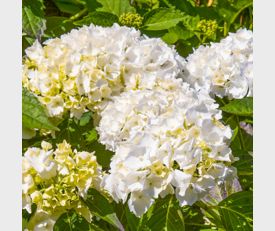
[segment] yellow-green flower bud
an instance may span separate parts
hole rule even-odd
[[[119,22],[122,26],[123,25],[130,27],[140,28],[142,24],[143,18],[143,17],[136,13],[132,13],[128,12],[130,13],[125,13],[120,16],[119,18]]]
[[[218,30],[218,25],[216,21],[217,20],[206,20],[204,19],[202,20],[198,23],[197,28],[208,37],[213,36],[216,32],[217,28]]]

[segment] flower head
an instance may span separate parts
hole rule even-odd
[[[73,151],[70,145],[64,139],[63,143],[58,144],[56,149],[53,151],[51,144],[43,141],[41,145],[42,149],[38,148],[29,148],[23,156],[23,171],[22,175],[23,179],[23,186],[22,190],[23,196],[23,207],[31,214],[31,204],[36,204],[37,209],[30,225],[42,227],[46,226],[47,228],[52,222],[52,218],[57,217],[69,209],[74,209],[78,212],[85,210],[85,206],[81,202],[80,197],[86,198],[88,188],[93,187],[99,189],[99,185],[101,180],[101,167],[97,164],[96,159],[93,153]],[[88,214],[85,218],[89,221],[91,215]],[[39,223],[34,221],[38,219]],[[42,220],[41,215],[43,218],[43,223]]]
[[[122,26],[115,24],[109,28],[91,25],[89,26],[84,26],[79,29],[73,29],[70,33],[62,35],[60,38],[56,38],[45,41],[43,46],[37,41],[30,47],[26,49],[26,55],[23,67],[23,85],[37,96],[42,104],[46,106],[48,113],[51,117],[61,117],[65,112],[69,111],[75,118],[80,118],[83,113],[89,110],[99,111],[111,97],[129,89],[135,89],[154,88],[156,84],[162,80],[166,82],[168,77],[180,74],[183,68],[184,59],[180,57],[174,49],[169,47],[160,39],[142,36],[138,30]],[[140,25],[141,17],[136,14],[131,13],[120,16],[123,23],[131,23],[136,26]]]
[[[220,122],[221,114],[213,100],[208,95],[198,94],[186,84],[182,83],[174,91],[156,90],[143,90],[126,92],[114,98],[101,113],[101,120],[98,127],[101,142],[116,153],[111,162],[110,174],[104,177],[102,185],[113,197],[117,201],[121,200],[125,203],[129,195],[128,205],[131,211],[140,216],[145,213],[156,198],[164,196],[174,192],[181,205],[192,204],[206,195],[216,185],[223,180],[225,175],[229,178],[233,178],[235,172],[230,171],[230,164],[234,159],[228,146],[228,142],[231,136],[231,129]]]
[[[229,33],[229,35],[218,43],[213,43],[209,46],[201,46],[192,53],[187,58],[186,70],[187,74],[182,78],[198,91],[203,91],[208,93],[212,96],[235,98],[242,98],[246,96],[253,96],[253,75],[252,71],[253,65],[253,52],[252,41],[253,43],[252,31],[245,29],[241,29],[234,33]]]

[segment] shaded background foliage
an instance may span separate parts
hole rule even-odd
[[[229,32],[233,32],[242,27],[253,29],[253,0],[96,0],[23,0],[22,9],[22,58],[27,47],[31,45],[36,39],[42,42],[50,38],[57,37],[71,30],[91,23],[102,26],[110,26],[114,23],[136,27],[144,34],[150,37],[160,37],[167,43],[174,46],[181,55],[185,57],[200,45],[218,41],[226,36]],[[173,195],[157,200],[147,213],[140,218],[135,217],[129,210],[127,205],[117,204],[94,190],[89,190],[89,197],[85,202],[95,216],[91,225],[82,217],[71,211],[61,216],[55,225],[54,230],[92,230],[99,231],[103,230],[156,231],[164,230],[168,231],[175,230],[201,231],[218,230],[252,230],[252,201],[253,179],[253,141],[252,136],[246,133],[240,125],[241,120],[253,125],[253,98],[245,98],[240,100],[216,99],[223,113],[223,122],[231,127],[234,133],[230,147],[234,155],[240,159],[233,164],[238,170],[238,178],[243,191],[235,193],[224,186],[228,197],[218,200],[214,197],[209,201],[201,201],[191,206],[180,207]],[[92,122],[92,112],[85,113],[79,121],[68,116],[60,120],[54,120],[49,117],[34,95],[23,89],[22,94],[22,113],[23,128],[26,134],[34,138],[22,140],[22,149],[24,153],[29,146],[40,146],[42,139],[55,144],[61,142],[65,139],[76,149],[88,151],[95,151],[99,163],[107,171],[113,153],[105,150],[104,146],[97,142],[98,136]],[[23,230],[31,216],[23,210]],[[55,132],[49,132],[48,128]]]

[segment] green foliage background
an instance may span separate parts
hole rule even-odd
[[[125,13],[136,13],[143,18],[138,26],[142,33],[150,37],[160,37],[167,43],[174,46],[181,55],[185,57],[200,45],[218,41],[226,36],[230,31],[235,32],[238,28],[245,27],[253,30],[253,0],[97,0],[23,0],[22,9],[22,53],[24,57],[24,50],[37,39],[41,42],[68,32],[72,29],[92,23],[103,26],[110,26],[114,23],[125,24],[121,19]],[[234,132],[231,144],[234,156],[240,159],[233,164],[238,170],[238,176],[243,191],[235,193],[227,192],[229,196],[220,202],[215,201],[212,197],[213,202],[198,202],[192,206],[179,207],[178,203],[173,196],[157,200],[147,213],[140,218],[135,217],[129,210],[127,205],[117,204],[94,190],[90,190],[88,199],[84,201],[95,216],[91,224],[71,210],[60,217],[54,227],[55,231],[67,230],[98,231],[104,230],[155,231],[176,231],[180,230],[195,231],[225,230],[229,231],[242,230],[252,230],[253,224],[252,216],[253,164],[253,159],[251,154],[253,150],[253,138],[240,127],[239,122],[244,121],[253,125],[253,98],[245,98],[241,100],[217,99],[223,114],[223,122],[231,127]],[[113,153],[105,150],[104,146],[97,142],[97,134],[93,124],[91,112],[85,113],[80,120],[73,119],[68,116],[58,121],[48,118],[46,111],[39,103],[35,96],[23,88],[22,95],[22,113],[23,129],[32,139],[23,139],[22,144],[23,153],[29,146],[40,146],[41,141],[45,140],[54,144],[61,142],[65,139],[75,148],[80,150],[91,151],[95,150],[99,164],[107,171]],[[211,29],[199,26],[201,22],[215,22],[216,27]],[[23,230],[30,218],[27,212],[23,210]],[[50,129],[55,131],[55,139],[51,134],[45,135]],[[39,129],[34,132],[33,128]]]

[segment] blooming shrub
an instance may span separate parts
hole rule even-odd
[[[253,149],[252,140],[253,130],[253,48],[252,1],[209,1],[145,0],[47,1],[39,0],[34,2],[23,1],[22,123],[23,127],[22,186],[23,231],[93,230],[166,231],[185,230],[252,230],[252,201],[253,179],[252,161]]]

